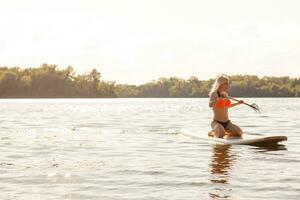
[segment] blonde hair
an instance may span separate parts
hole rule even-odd
[[[229,77],[223,74],[217,76],[215,81],[209,93],[209,95],[210,97],[212,93],[216,92],[223,83],[227,83],[228,85],[229,81]]]

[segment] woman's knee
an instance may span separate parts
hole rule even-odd
[[[243,133],[242,129],[238,126],[234,124],[232,124],[229,129],[228,131],[230,132],[235,136],[242,136],[243,134]]]
[[[216,126],[214,130],[214,134],[215,136],[220,138],[224,137],[225,133],[225,129],[224,128],[220,126]]]
[[[225,134],[226,132],[223,126],[220,124],[214,121],[212,121],[211,126],[213,130],[214,136],[217,137],[222,138]]]
[[[234,135],[236,136],[240,136],[239,137],[243,135],[243,134],[242,130],[235,130],[235,131]]]

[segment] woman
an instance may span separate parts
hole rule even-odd
[[[221,138],[226,135],[224,134],[229,132],[229,136],[240,137],[242,136],[243,132],[240,127],[234,124],[229,120],[228,113],[228,108],[231,108],[244,102],[241,100],[237,103],[230,103],[232,102],[228,99],[228,95],[227,92],[229,83],[229,79],[227,76],[223,75],[219,75],[216,79],[209,94],[209,107],[213,108],[214,116],[212,123],[211,121],[211,126],[213,130],[213,131],[210,136],[213,136]]]

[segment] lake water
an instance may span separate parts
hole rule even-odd
[[[0,200],[9,199],[19,200],[56,199],[147,200],[163,199],[178,200],[233,199],[238,200],[265,199],[280,200],[284,199],[299,200],[300,194],[300,99],[293,98],[261,99],[244,99],[250,103],[257,103],[263,112],[259,114],[248,107],[243,105],[230,109],[230,119],[250,134],[277,135],[288,136],[288,141],[276,148],[261,148],[249,146],[223,146],[190,139],[181,135],[181,128],[196,128],[205,135],[209,131],[212,112],[208,107],[208,99],[16,99],[2,99],[0,103],[0,159]]]

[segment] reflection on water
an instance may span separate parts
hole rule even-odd
[[[211,162],[209,168],[211,176],[210,181],[213,186],[213,190],[209,194],[210,199],[232,199],[231,195],[232,187],[230,181],[230,175],[233,165],[236,160],[235,154],[233,154],[231,150],[232,146],[216,144],[212,146],[212,155]],[[260,153],[276,151],[287,150],[286,146],[281,144],[277,144],[277,145],[257,147],[252,148],[257,152],[262,152]]]
[[[212,176],[210,180],[214,185],[214,191],[209,193],[209,196],[213,199],[217,198],[221,198],[226,199],[231,197],[226,193],[232,189],[228,189],[225,185],[229,183],[230,174],[230,170],[231,170],[234,158],[230,151],[230,146],[228,145],[214,145],[212,150],[213,152],[212,159],[210,165],[210,172]]]
[[[286,146],[282,144],[278,144],[276,145],[266,146],[256,147],[259,152],[265,152],[274,151],[287,150]]]

